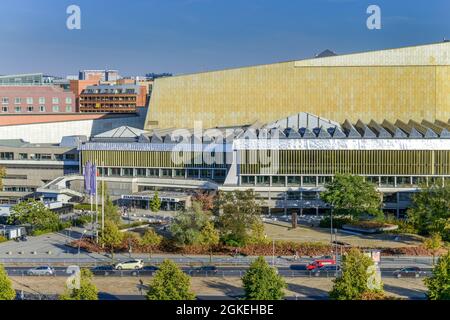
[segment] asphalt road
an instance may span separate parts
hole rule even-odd
[[[193,267],[180,267],[187,274],[193,277],[242,277],[248,268],[244,266],[237,266],[235,267],[217,267],[217,270],[211,271],[203,270]],[[335,271],[315,273],[306,270],[306,264],[287,267],[277,267],[278,274],[284,277],[335,277],[336,275]],[[141,270],[101,270],[91,269],[95,276],[111,277],[146,276],[152,276],[156,271],[155,267],[148,266]],[[5,268],[9,276],[28,276],[28,270],[30,270],[31,266],[23,267],[7,267]],[[68,277],[67,268],[65,267],[54,267],[55,273],[51,276],[62,277]],[[380,268],[381,276],[387,278],[394,277],[393,272],[398,268]],[[424,272],[419,277],[425,277],[431,275],[431,269],[420,269]]]

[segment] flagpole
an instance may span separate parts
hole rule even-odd
[[[104,196],[105,198],[104,183],[104,173],[105,171],[104,162],[102,162],[102,197],[102,231],[104,230],[105,218],[105,201]]]
[[[97,177],[97,165],[96,165],[95,176],[95,191],[96,189],[95,196],[95,202],[96,206],[95,213],[96,217],[95,221],[96,231],[96,241],[98,245],[98,234],[99,236],[98,227],[98,194]],[[96,164],[99,163],[96,160]]]

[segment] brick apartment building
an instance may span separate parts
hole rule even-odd
[[[131,84],[125,84],[123,85],[105,85],[89,86],[81,93],[79,102],[80,112],[97,112],[120,113],[135,113],[138,107],[144,107],[146,104],[148,92],[148,87]]]
[[[48,113],[72,113],[77,112],[75,96],[71,91],[65,90],[59,86],[49,85],[30,85],[28,86],[22,85],[12,86],[0,86],[0,114],[26,114],[35,113],[39,114]]]

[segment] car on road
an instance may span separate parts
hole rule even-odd
[[[158,271],[159,269],[159,267],[155,266],[144,266],[143,269],[143,271],[151,271],[155,272],[153,271]]]
[[[95,275],[107,275],[112,274],[116,271],[115,270],[114,266],[108,265],[100,265],[102,266],[97,266],[91,269],[92,273]]]
[[[333,259],[319,259],[321,260],[316,260],[306,266],[306,269],[310,271],[320,268],[324,266],[331,265],[335,265],[336,263],[337,262]]]
[[[340,266],[332,265],[327,265],[311,270],[311,272],[314,276],[327,275],[332,275],[336,276],[340,271]]]
[[[405,277],[412,277],[419,278],[420,276],[425,274],[426,273],[419,268],[420,267],[411,266],[410,267],[406,267],[396,270],[393,272],[393,276],[398,278]]]
[[[139,270],[143,268],[144,267],[144,263],[143,260],[139,259],[132,259],[134,260],[129,260],[124,262],[118,263],[113,267],[117,270]]]
[[[216,274],[218,272],[218,268],[216,266],[206,265],[208,266],[203,266],[195,268],[193,271],[193,272],[197,273],[212,274]]]
[[[38,267],[32,268],[27,271],[27,275],[32,276],[50,276],[55,274],[55,270],[52,267],[48,266],[40,266]]]

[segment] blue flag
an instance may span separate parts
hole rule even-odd
[[[92,166],[90,162],[86,162],[84,169],[84,184],[85,191],[87,194],[91,194],[91,166]]]

